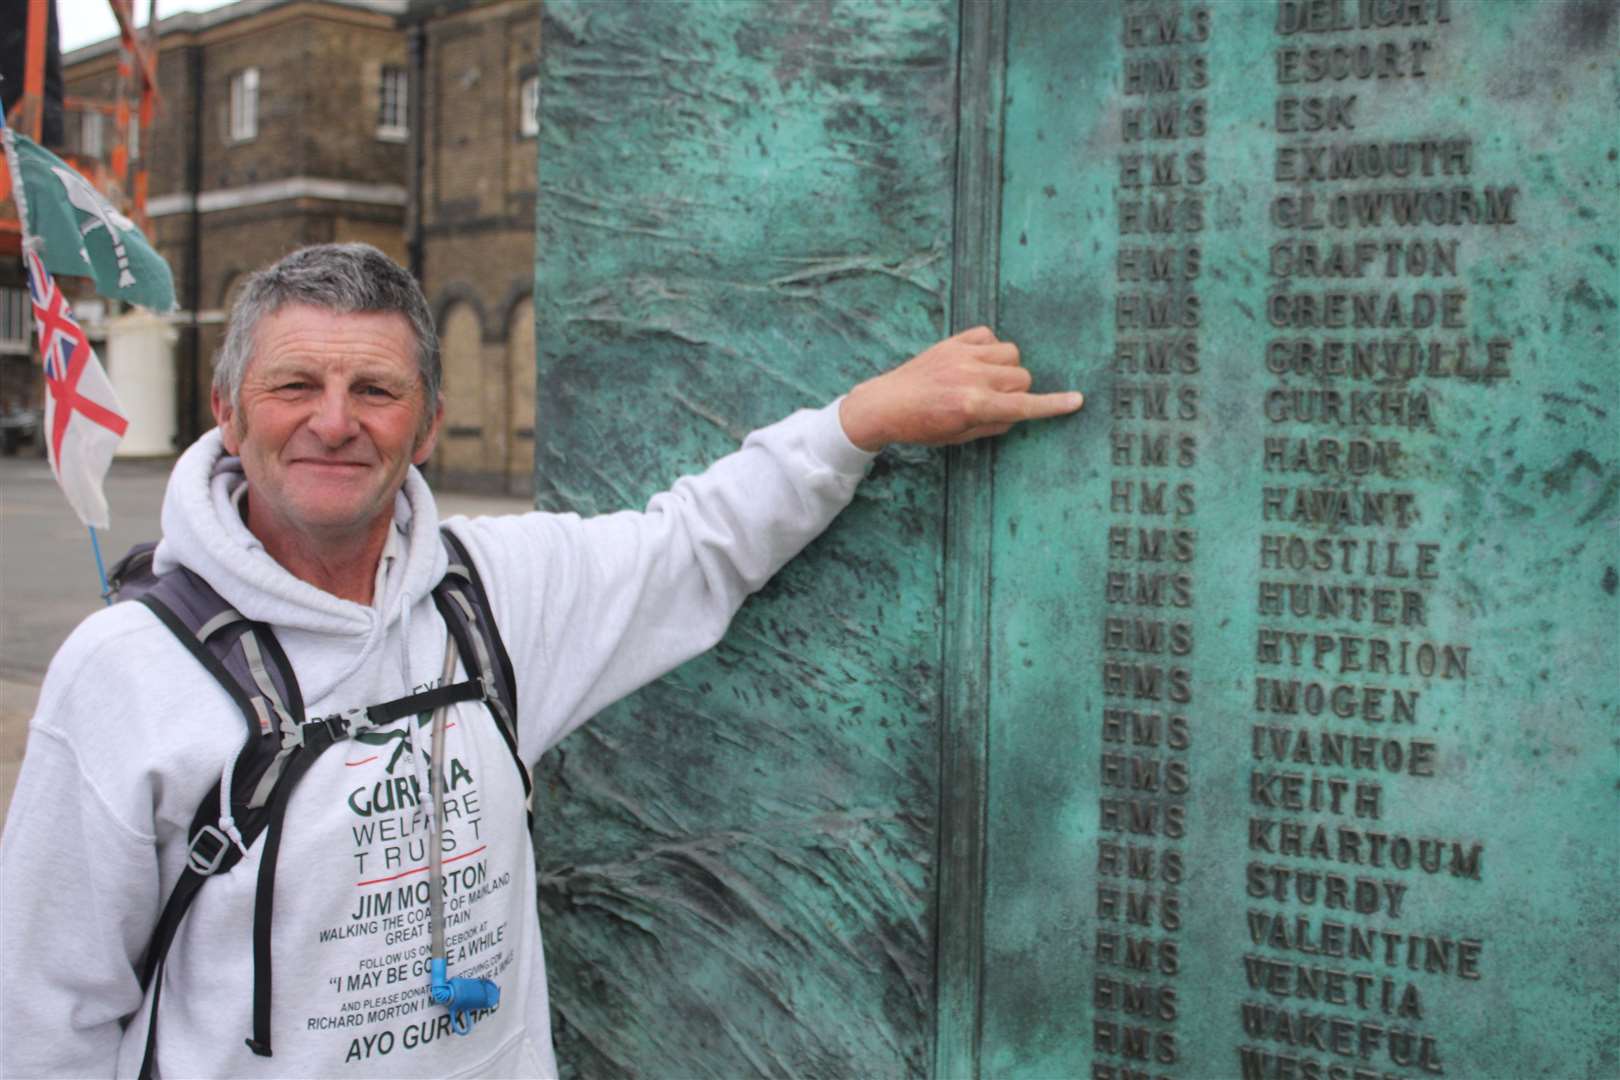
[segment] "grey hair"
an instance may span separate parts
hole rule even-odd
[[[407,318],[416,344],[416,362],[427,393],[427,416],[431,416],[441,403],[442,370],[437,337],[426,299],[414,278],[379,249],[364,243],[307,245],[250,276],[232,306],[225,338],[214,363],[213,388],[238,408],[241,386],[254,350],[255,333],[259,322],[289,304],[305,304],[337,313],[397,313]]]

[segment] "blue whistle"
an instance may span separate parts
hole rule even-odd
[[[472,1027],[472,1021],[468,1014],[475,1011],[492,1009],[499,1005],[500,989],[492,980],[484,978],[447,978],[447,961],[443,958],[433,958],[430,962],[430,996],[435,1003],[446,1005],[451,1015],[453,1031],[459,1035],[467,1035]]]

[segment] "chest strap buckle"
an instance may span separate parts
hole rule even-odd
[[[217,872],[231,845],[227,836],[213,824],[202,826],[190,840],[187,852],[187,867],[198,876],[209,876]]]

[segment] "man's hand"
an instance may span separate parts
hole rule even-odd
[[[998,340],[989,328],[980,326],[965,331],[936,344],[900,366],[856,386],[842,402],[839,416],[846,434],[856,446],[871,452],[896,442],[936,445],[954,444],[1004,432],[1020,421],[1053,417],[1074,412],[1084,404],[1080,392],[1028,393],[1033,377],[1020,365],[1018,347]]]

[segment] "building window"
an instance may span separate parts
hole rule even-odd
[[[519,134],[524,137],[536,137],[539,130],[538,116],[539,100],[539,76],[530,76],[522,82],[520,92]]]
[[[245,141],[256,137],[259,88],[259,72],[257,68],[246,68],[232,76],[230,86],[230,107],[229,128],[230,138],[235,141]]]
[[[91,158],[100,158],[104,150],[104,116],[98,111],[91,109],[81,113],[80,152],[85,156]]]
[[[131,110],[126,133],[126,148],[130,162],[136,162],[140,160],[140,126],[138,110]]]
[[[0,288],[0,355],[11,354],[29,356],[32,351],[31,305],[27,289]]]
[[[389,140],[404,140],[408,135],[408,86],[406,69],[395,66],[383,66],[380,75],[377,138]]]

